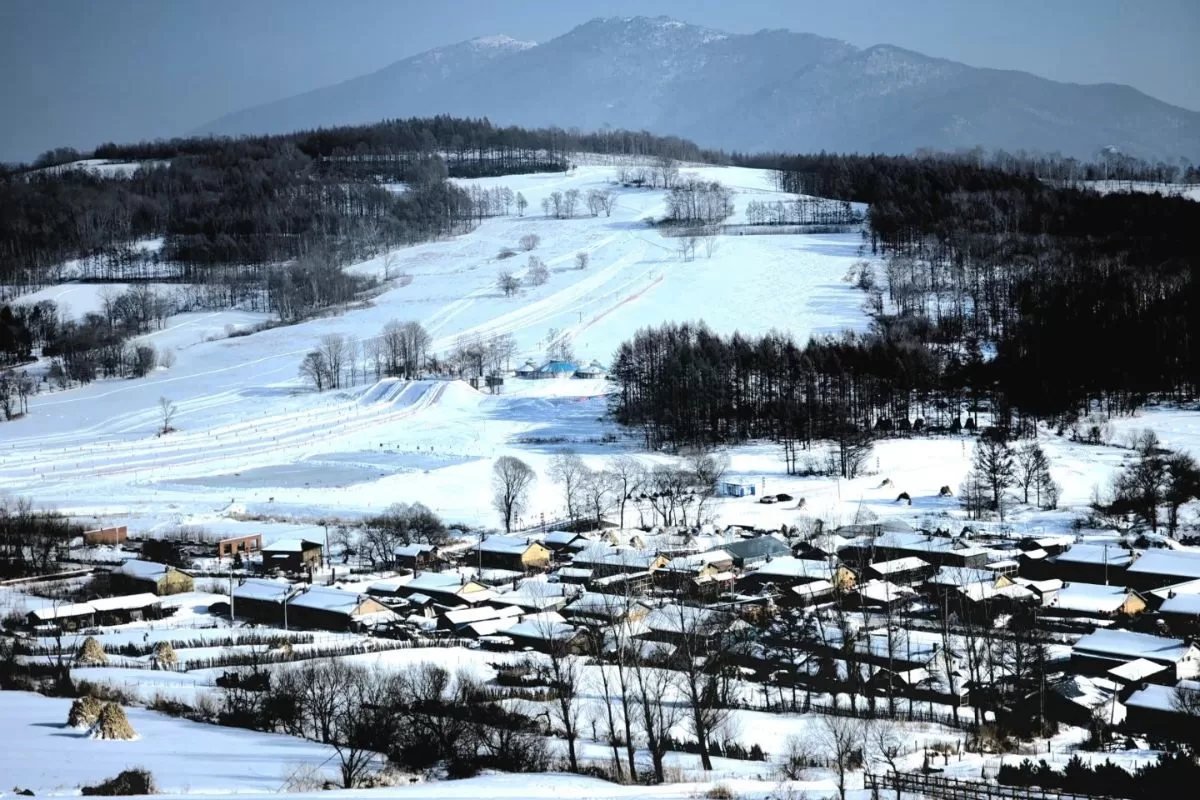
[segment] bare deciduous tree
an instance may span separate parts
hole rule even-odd
[[[350,349],[346,339],[343,335],[334,333],[323,336],[320,340],[318,350],[324,356],[328,388],[335,389],[341,388],[344,367]]]
[[[536,256],[530,255],[527,267],[526,277],[531,285],[538,286],[545,284],[549,278],[549,271],[546,265],[541,259]]]
[[[590,261],[589,253],[581,251],[581,252],[576,253],[574,262],[576,270],[583,270],[587,268]]]
[[[159,402],[158,406],[161,423],[161,432],[165,434],[174,430],[173,425],[174,418],[177,410],[175,403],[164,396],[159,398]]]
[[[583,491],[589,470],[578,455],[570,451],[557,454],[550,459],[549,474],[554,482],[562,487],[567,517],[573,521],[578,519],[578,512],[584,499]]]
[[[505,297],[511,297],[520,289],[520,280],[514,276],[512,272],[506,270],[499,273],[497,281],[497,288],[502,292]]]
[[[501,456],[495,463],[492,476],[493,498],[493,507],[501,514],[507,533],[512,531],[519,516],[526,506],[530,489],[536,480],[536,476],[533,470],[528,464],[513,456]]]
[[[534,233],[529,233],[522,236],[519,241],[521,249],[527,252],[531,251],[537,248],[540,243],[540,236]]]

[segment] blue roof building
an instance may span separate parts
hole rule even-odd
[[[577,370],[576,366],[573,362],[558,360],[551,360],[539,368],[533,377],[543,379],[553,378],[566,379],[573,378]]]

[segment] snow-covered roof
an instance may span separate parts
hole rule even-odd
[[[1080,638],[1074,645],[1073,651],[1080,654],[1093,654],[1115,658],[1133,659],[1146,658],[1154,661],[1174,663],[1186,657],[1190,646],[1181,640],[1130,631],[1110,629],[1099,629]]]
[[[732,561],[732,556],[724,550],[714,550],[705,552],[678,556],[669,560],[666,566],[667,570],[675,572],[688,572],[697,570],[709,565],[723,563]]]
[[[152,593],[138,593],[140,594],[97,599],[87,602],[97,611],[130,610],[144,608],[159,602],[159,597]]]
[[[916,556],[910,556],[892,560],[872,563],[869,568],[879,574],[887,575],[904,572],[923,569],[929,566],[927,562]]]
[[[593,616],[599,616],[611,619],[625,614],[634,602],[628,598],[622,595],[593,592],[585,592],[573,600],[564,608],[564,612],[571,614],[579,614]]]
[[[1079,675],[1067,675],[1051,683],[1051,689],[1060,696],[1074,703],[1090,710],[1095,709],[1107,703],[1112,703],[1115,696],[1121,687],[1109,679]]]
[[[1200,579],[1200,553],[1162,549],[1151,549],[1143,552],[1128,569],[1128,573],[1161,575],[1191,579]]]
[[[1053,608],[1080,613],[1113,614],[1125,603],[1131,592],[1123,587],[1073,582],[1064,584],[1048,605]]]
[[[1155,589],[1150,591],[1150,594],[1154,595],[1161,599],[1165,600],[1176,595],[1193,595],[1200,594],[1200,580],[1191,580]]]
[[[577,371],[577,366],[572,362],[560,360],[551,360],[538,368],[537,372],[541,374],[552,374],[573,373]]]
[[[283,580],[249,578],[233,589],[233,600],[244,599],[282,603],[285,597],[298,586]]]
[[[988,570],[965,567],[942,566],[927,582],[938,586],[957,587],[980,583],[994,583],[997,579],[996,574]]]
[[[518,617],[521,613],[519,608],[515,606],[510,606],[498,608],[490,606],[480,606],[446,611],[442,615],[446,621],[456,626],[493,619]]]
[[[897,585],[885,580],[872,580],[857,586],[857,593],[861,598],[877,602],[894,602],[914,597],[917,593],[911,588]]]
[[[477,547],[480,552],[511,555],[520,555],[525,553],[534,543],[523,537],[500,535],[494,535],[482,540]]]
[[[1028,601],[1036,599],[1034,593],[1026,587],[1016,583],[998,587],[991,584],[980,584],[976,583],[957,589],[961,594],[976,602],[1004,598],[1019,601]]]
[[[312,609],[347,615],[351,615],[364,600],[358,593],[345,591],[330,587],[312,586],[293,596],[289,601],[289,606]]]
[[[593,570],[588,568],[568,567],[563,567],[555,573],[561,578],[569,578],[585,580],[591,578],[593,574]]]
[[[523,582],[517,589],[497,594],[494,598],[496,602],[520,606],[524,608],[543,609],[562,603],[567,599],[582,593],[582,587],[576,585],[550,582],[542,580]]]
[[[1033,580],[1017,577],[1013,579],[1015,583],[1026,587],[1039,594],[1043,595],[1061,590],[1064,585],[1063,580],[1055,578],[1040,580]]]
[[[278,540],[262,548],[264,553],[291,553],[320,548],[322,544],[299,538],[286,539]]]
[[[468,623],[464,626],[465,630],[469,632],[473,635],[480,638],[494,635],[507,630],[512,627],[518,624],[519,618],[515,616],[508,616],[489,619]]]
[[[733,557],[745,560],[763,558],[790,557],[791,549],[788,545],[772,535],[764,535],[733,542],[724,545],[724,551]]]
[[[395,549],[395,556],[400,557],[415,558],[419,556],[433,553],[437,549],[433,546],[428,544],[410,544]]]
[[[1139,658],[1119,665],[1108,670],[1107,673],[1128,683],[1137,682],[1166,669],[1165,666],[1146,659]]]
[[[566,545],[570,544],[578,539],[584,538],[580,534],[568,531],[552,531],[543,538],[543,543],[547,545]]]
[[[525,616],[515,625],[508,627],[505,631],[507,635],[545,641],[565,641],[575,636],[576,631],[575,627],[571,625],[560,615],[554,612],[545,612]]]
[[[789,591],[799,596],[810,597],[832,592],[834,588],[832,583],[827,580],[817,580],[798,585],[791,587]]]
[[[95,609],[90,603],[72,603],[56,606],[49,606],[33,610],[30,614],[36,619],[40,621],[91,615],[95,613]]]
[[[818,580],[829,580],[833,575],[833,569],[828,562],[821,560],[795,558],[790,556],[774,559],[748,574],[759,578],[765,582],[775,578],[805,579]]]
[[[1055,557],[1057,563],[1070,563],[1102,565],[1106,563],[1110,566],[1117,567],[1128,566],[1132,561],[1133,557],[1131,551],[1116,545],[1101,545],[1077,544]]]
[[[114,570],[114,574],[118,574],[133,578],[144,580],[157,580],[167,573],[170,568],[166,565],[150,561],[133,559],[124,562],[121,566]]]
[[[1159,609],[1161,613],[1186,615],[1191,616],[1200,616],[1200,594],[1176,594],[1165,600]]]
[[[1132,693],[1125,702],[1126,707],[1134,707],[1159,711],[1177,712],[1176,687],[1154,684],[1150,684],[1145,687]],[[1200,681],[1185,680],[1178,683],[1178,688],[1193,691],[1200,692]]]
[[[644,618],[643,622],[649,630],[676,634],[689,633],[715,633],[727,628],[728,619],[726,615],[709,609],[674,604],[670,604],[654,610]]]

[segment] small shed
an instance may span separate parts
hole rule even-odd
[[[436,546],[427,544],[410,544],[395,549],[395,556],[398,565],[412,570],[425,570],[431,568],[439,559],[439,550]]]
[[[123,563],[110,574],[110,586],[114,591],[133,594],[146,592],[160,596],[194,591],[194,582],[191,576],[184,573],[171,566],[151,561],[132,559]]]
[[[475,548],[480,568],[504,569],[528,573],[548,568],[550,561],[551,551],[540,543],[524,537],[505,535],[493,535],[482,539]]]
[[[721,481],[717,487],[719,496],[730,497],[737,497],[756,496],[756,491],[755,484],[751,482],[729,481]]]
[[[399,617],[372,597],[330,587],[311,586],[293,595],[288,601],[288,626],[326,630],[344,631],[358,628],[365,625],[394,621]]]
[[[521,366],[517,368],[514,372],[515,377],[520,378],[529,379],[534,378],[538,370],[537,366],[532,360],[528,360]]]
[[[295,573],[318,568],[323,564],[323,546],[319,543],[297,538],[276,541],[262,548],[264,571],[271,572],[279,571]]]
[[[791,557],[791,550],[789,546],[774,536],[770,535],[764,535],[729,543],[722,548],[732,557],[732,566],[743,570],[752,569],[763,565],[776,558]]]

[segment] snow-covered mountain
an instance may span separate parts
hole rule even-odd
[[[398,62],[369,75],[222,117],[200,131],[231,134],[281,132],[320,125],[370,122],[387,117],[450,114],[487,117],[504,124],[577,126],[589,130],[607,125],[686,136],[702,144],[740,150],[756,149],[909,152],[920,147],[1032,149],[1090,158],[1105,145],[1147,158],[1200,157],[1200,114],[1166,104],[1126,86],[1063,84],[1022,72],[976,68],[887,45],[861,49],[831,38],[780,30],[730,34],[663,18],[636,17],[595,19],[540,45],[497,35],[436,49]]]

